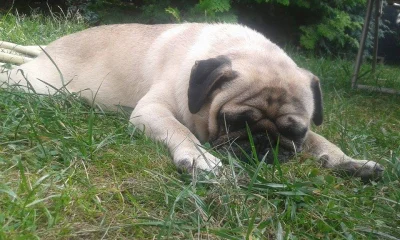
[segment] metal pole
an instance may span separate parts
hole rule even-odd
[[[374,43],[373,56],[372,69],[372,73],[375,73],[377,60],[378,48],[378,42],[379,24],[381,13],[381,0],[375,0],[375,17],[374,36]]]
[[[375,0],[369,0],[368,2],[366,15],[364,21],[364,23],[360,40],[360,44],[357,56],[353,74],[352,79],[352,88],[356,88],[357,86],[357,79],[360,68],[362,62],[362,58],[365,44],[366,36],[367,38],[368,29],[371,17],[371,14],[373,6],[373,1]]]

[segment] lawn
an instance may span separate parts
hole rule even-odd
[[[12,87],[0,89],[0,239],[379,239],[400,239],[400,96],[353,90],[349,89],[353,62],[331,57],[317,57],[288,49],[289,53],[298,64],[319,76],[323,85],[325,123],[313,129],[339,146],[346,153],[354,158],[375,160],[386,167],[382,180],[365,184],[358,179],[337,174],[320,167],[316,161],[300,154],[288,163],[280,165],[267,165],[261,161],[239,162],[227,152],[214,153],[223,159],[225,167],[220,176],[192,176],[178,173],[167,150],[162,144],[152,141],[129,125],[124,112],[110,113],[92,108],[75,96],[61,93],[53,96],[39,96],[21,92]],[[62,14],[46,17],[36,14],[28,17],[9,14],[0,16],[0,39],[23,44],[46,44],[59,37],[89,27],[77,17]],[[400,67],[380,65],[375,75],[370,73],[368,65],[363,65],[361,82],[400,89]]]

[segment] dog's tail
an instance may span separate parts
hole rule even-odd
[[[23,46],[16,44],[3,41],[0,41],[0,63],[7,63],[16,65],[20,65],[29,61],[38,56],[42,51],[42,49],[46,46]]]
[[[17,66],[21,65],[30,61],[39,55],[46,46],[24,46],[13,43],[2,41],[0,41],[0,86],[9,80],[12,69],[16,68]]]

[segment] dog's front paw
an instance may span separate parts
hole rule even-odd
[[[193,151],[195,152],[184,152],[180,154],[176,154],[174,157],[174,162],[176,166],[180,169],[189,172],[187,173],[192,173],[194,169],[199,170],[206,171],[208,172],[213,171],[214,173],[218,173],[218,169],[222,166],[221,160],[210,154],[206,152],[201,154],[197,151]]]
[[[347,174],[358,177],[365,181],[374,180],[381,178],[384,170],[384,167],[378,163],[374,162],[375,161],[363,160],[354,160],[347,162],[340,165],[339,169],[344,170]]]

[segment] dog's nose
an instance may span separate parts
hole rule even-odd
[[[279,117],[276,121],[276,125],[280,134],[287,138],[296,142],[297,141],[304,138],[308,130],[307,126],[302,119],[296,116],[286,115],[285,116]]]

